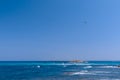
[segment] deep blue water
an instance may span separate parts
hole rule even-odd
[[[73,63],[66,61],[1,61],[0,64],[0,80],[120,80],[120,68],[117,66],[120,65],[120,61],[89,61],[85,63]]]

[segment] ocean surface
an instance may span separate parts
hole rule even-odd
[[[74,63],[67,61],[1,61],[0,64],[0,80],[120,80],[120,68],[117,66],[120,65],[120,61],[88,61],[84,63]]]

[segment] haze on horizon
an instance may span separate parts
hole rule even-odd
[[[120,26],[120,0],[0,0],[0,60],[54,60],[72,60],[76,59],[87,60],[120,60]]]

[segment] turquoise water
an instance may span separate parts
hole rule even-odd
[[[89,61],[85,63],[73,63],[66,61],[1,61],[0,64],[0,80],[120,80],[120,68],[117,66],[120,65],[120,61]]]

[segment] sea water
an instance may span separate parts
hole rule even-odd
[[[0,80],[120,80],[120,68],[117,66],[120,65],[120,61],[90,61],[83,63],[75,63],[67,61],[1,61],[0,64]]]

